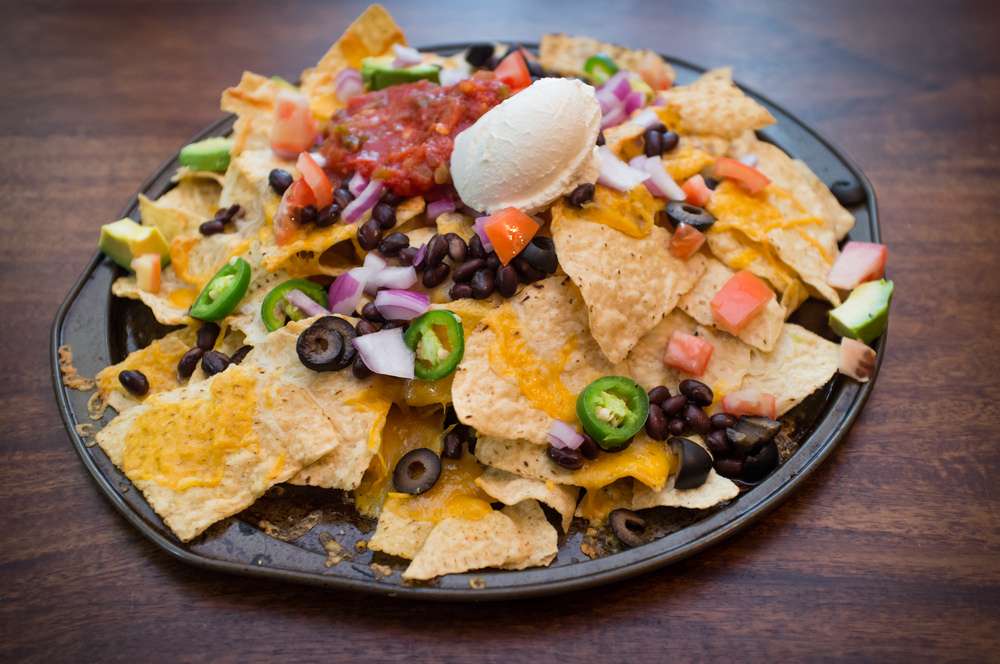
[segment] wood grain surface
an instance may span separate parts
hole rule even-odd
[[[707,66],[732,64],[738,79],[770,96],[844,148],[876,186],[895,287],[888,354],[874,395],[848,438],[800,492],[752,529],[684,563],[614,586],[568,596],[491,605],[425,605],[206,573],[172,560],[129,527],[97,490],[71,447],[56,408],[49,376],[47,339],[56,308],[94,251],[99,225],[112,219],[145,177],[194,133],[218,117],[218,94],[246,69],[292,76],[315,60],[364,5],[360,2],[34,2],[6,3],[0,27],[0,367],[0,660],[7,661],[620,661],[868,659],[996,661],[1000,656],[1000,360],[1000,4],[993,2],[676,2],[470,3],[441,1],[387,3],[416,45],[494,37],[536,40],[543,31],[574,32],[665,51]]]

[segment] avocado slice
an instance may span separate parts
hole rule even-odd
[[[893,282],[883,279],[864,283],[855,288],[843,304],[829,312],[829,324],[834,331],[843,336],[860,340],[869,343],[883,334],[887,326],[889,309],[894,287]]]
[[[231,139],[219,137],[214,137],[186,145],[180,152],[179,159],[181,164],[197,171],[203,171],[224,172],[228,167],[230,160],[230,154],[233,143]]]
[[[98,248],[116,263],[126,269],[130,269],[131,263],[134,258],[144,254],[159,254],[161,258],[161,264],[164,268],[170,261],[169,247],[164,237],[157,227],[141,225],[129,218],[122,219],[102,226]]]
[[[439,83],[439,67],[432,65],[416,65],[405,68],[395,68],[391,65],[394,59],[391,55],[365,58],[362,62],[361,74],[365,87],[370,90],[380,90],[394,85],[414,82],[420,80],[428,80]]]

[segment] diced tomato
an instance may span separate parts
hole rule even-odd
[[[158,254],[143,254],[135,258],[131,262],[131,268],[135,273],[138,287],[142,290],[151,293],[158,293],[161,286],[161,256]]]
[[[637,70],[640,76],[649,86],[655,90],[664,90],[669,89],[672,85],[672,80],[669,69],[661,57],[651,52],[646,52],[639,64]]]
[[[523,54],[519,50],[511,53],[502,60],[497,66],[494,71],[497,78],[509,87],[512,93],[523,89],[531,84],[531,76]]]
[[[312,190],[304,179],[295,180],[285,192],[273,219],[273,228],[276,244],[283,245],[290,241],[295,234],[297,227],[297,220],[299,213],[303,207],[316,204],[316,199]]]
[[[685,260],[698,251],[706,240],[705,235],[689,224],[679,223],[671,238],[669,245],[669,250],[672,255],[683,260]]]
[[[667,347],[663,360],[665,365],[682,371],[694,376],[702,376],[712,355],[714,347],[711,343],[702,338],[676,330],[672,335]]]
[[[711,300],[711,307],[714,319],[718,327],[736,336],[762,311],[775,294],[762,280],[748,271],[744,270],[733,275]]]
[[[882,278],[887,260],[888,250],[885,245],[874,243],[850,241],[845,246],[835,262],[827,278],[827,283],[835,288],[847,290],[852,290],[863,282],[875,280]]]
[[[524,249],[538,231],[539,225],[533,218],[511,206],[492,215],[482,228],[492,244],[498,258],[503,265],[509,264],[512,259]]]
[[[756,169],[735,159],[724,157],[720,157],[715,161],[714,170],[716,177],[732,179],[749,193],[754,194],[764,190],[770,183],[769,178]]]
[[[839,372],[861,382],[868,382],[874,371],[877,354],[874,350],[864,343],[854,339],[845,337],[841,339],[840,352]]]
[[[324,208],[333,202],[333,185],[324,171],[308,152],[301,152],[296,163],[296,167],[314,194],[317,208]]]
[[[726,394],[722,401],[722,411],[735,416],[747,415],[752,416],[763,416],[775,420],[777,416],[776,399],[774,395],[751,389],[746,389]]]
[[[274,122],[270,137],[272,150],[281,157],[290,159],[313,146],[318,132],[307,98],[303,95],[290,90],[282,89],[276,97]]]
[[[681,187],[686,196],[685,202],[701,207],[704,207],[708,202],[712,193],[705,182],[703,176],[699,174],[692,175]]]

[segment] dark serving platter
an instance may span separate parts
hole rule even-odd
[[[61,383],[57,348],[71,346],[76,368],[87,377],[167,332],[140,303],[113,297],[109,288],[121,270],[97,253],[56,314],[51,337],[52,374],[56,398],[73,445],[102,492],[132,525],[171,556],[200,567],[251,576],[261,576],[334,588],[434,600],[471,601],[519,598],[588,588],[645,573],[694,554],[749,526],[790,495],[823,461],[842,440],[870,394],[886,343],[885,334],[877,342],[878,361],[872,381],[863,385],[837,376],[789,414],[792,425],[783,450],[783,464],[757,486],[749,487],[729,504],[706,513],[658,507],[651,521],[664,536],[636,549],[618,550],[610,536],[588,542],[604,555],[592,560],[579,551],[584,534],[577,525],[561,538],[559,555],[550,567],[517,571],[486,571],[445,576],[426,586],[401,583],[402,561],[368,551],[357,543],[370,537],[374,524],[358,517],[343,496],[301,487],[276,487],[245,512],[220,522],[189,544],[180,542],[94,442],[89,420],[87,403],[90,393],[70,390]],[[744,86],[743,90],[766,107],[778,121],[759,135],[807,163],[823,182],[854,193],[858,203],[850,208],[856,220],[850,239],[880,242],[875,192],[864,174],[829,142],[785,110]],[[131,199],[121,215],[138,219],[138,192],[155,198],[171,187],[170,176],[178,166],[176,156],[165,163]],[[823,307],[811,299],[796,315],[794,320],[819,333],[828,335]],[[682,83],[692,80],[705,69],[666,55]],[[234,117],[226,117],[199,133],[193,140],[229,133]],[[466,43],[423,48],[448,55],[468,47]]]

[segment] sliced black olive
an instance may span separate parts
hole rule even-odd
[[[673,437],[668,442],[679,459],[679,468],[674,487],[681,490],[693,489],[703,485],[713,465],[713,459],[705,448],[689,439],[681,437]]]
[[[764,417],[751,417],[743,416],[738,419],[734,425],[726,429],[727,438],[737,447],[748,451],[764,442],[772,440],[781,428],[781,422]]]
[[[418,448],[407,453],[398,461],[393,474],[393,483],[396,491],[413,495],[419,495],[431,489],[439,478],[441,471],[441,460],[432,450],[425,448]]]
[[[296,344],[296,350],[299,358],[303,365],[310,369],[317,371],[333,371],[343,367],[338,365],[345,346],[345,339],[338,330],[325,321],[334,317],[326,317],[318,320],[300,334]]]
[[[547,237],[535,237],[532,241],[527,244],[520,254],[529,265],[537,270],[550,275],[556,271],[558,264],[554,243],[552,239]]]
[[[471,45],[466,53],[465,58],[468,63],[474,67],[483,67],[493,55],[495,48],[493,44],[485,43]]]
[[[687,224],[702,232],[706,231],[714,224],[716,220],[714,216],[702,208],[686,203],[678,201],[673,201],[668,203],[665,209],[669,220],[672,226],[676,228],[678,224],[683,223]]]
[[[639,514],[627,509],[620,508],[612,511],[609,516],[609,521],[612,531],[624,545],[630,548],[641,546],[647,542],[647,523]]]
[[[755,483],[761,481],[768,475],[778,466],[780,459],[778,448],[774,441],[767,441],[756,453],[749,455],[744,459],[741,479],[749,483]]]
[[[344,369],[352,364],[357,356],[357,351],[352,342],[356,336],[356,330],[350,323],[342,318],[332,316],[320,319],[316,322],[324,321],[324,324],[339,332],[343,339],[344,345],[343,350],[340,357],[336,363],[334,370]]]

